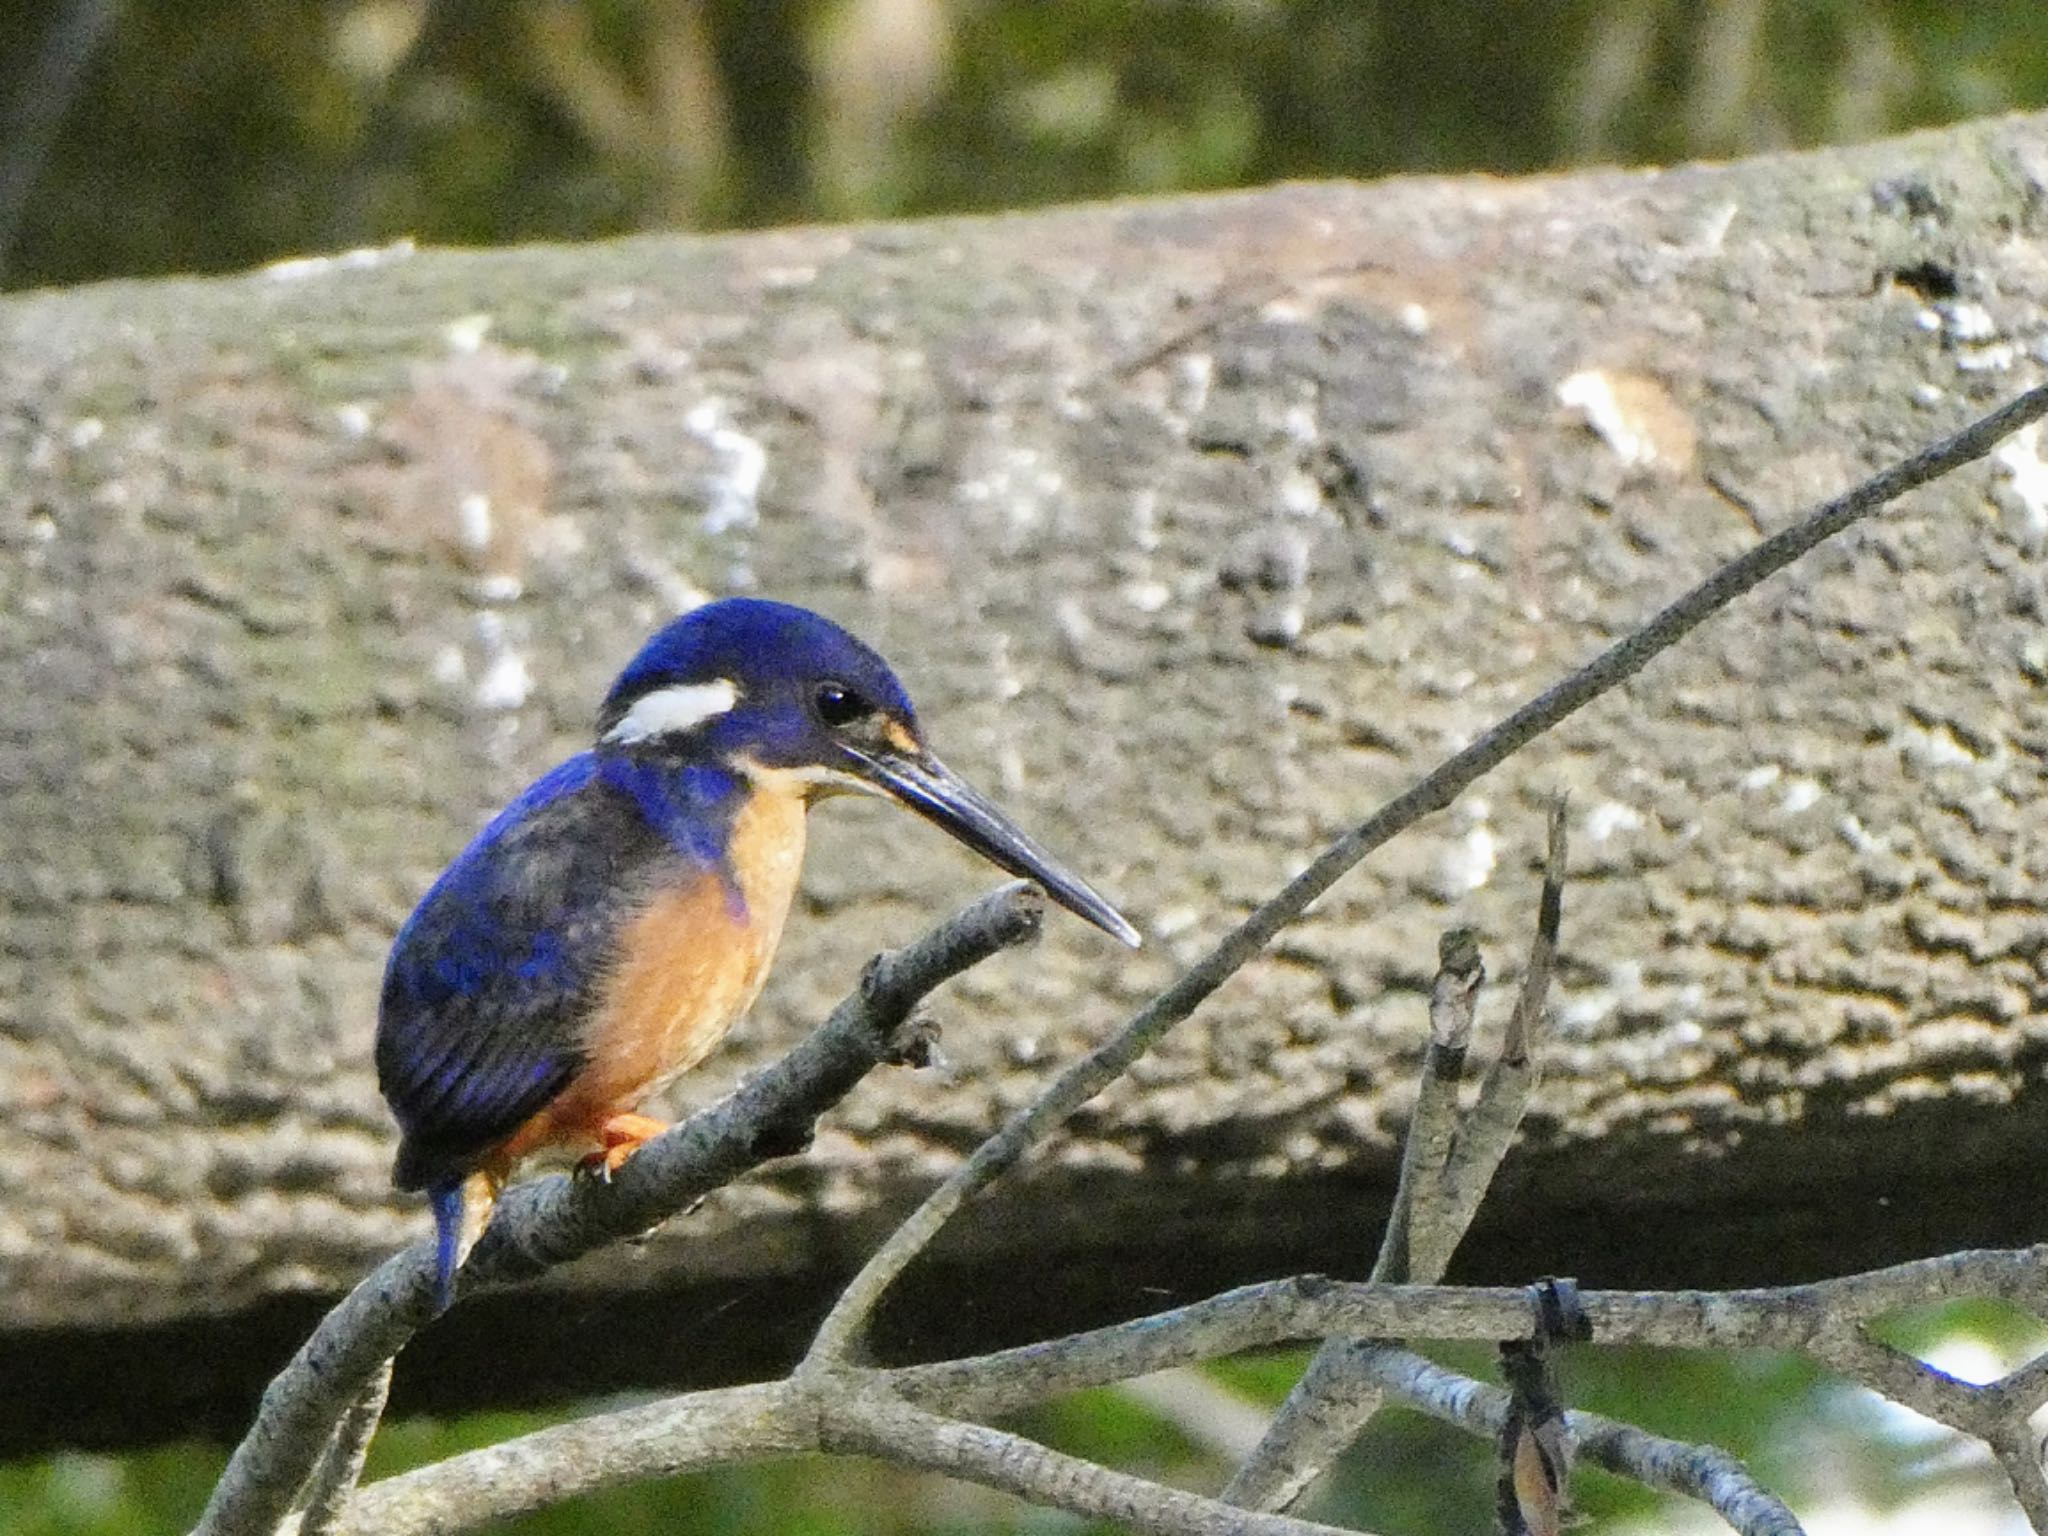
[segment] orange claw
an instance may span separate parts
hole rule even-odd
[[[601,1148],[580,1159],[578,1166],[580,1171],[594,1174],[609,1182],[623,1164],[645,1143],[669,1129],[669,1122],[634,1113],[624,1113],[610,1117],[600,1126],[598,1132]]]

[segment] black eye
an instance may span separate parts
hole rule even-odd
[[[819,686],[815,696],[815,704],[819,717],[828,727],[841,728],[875,713],[875,706],[862,695],[838,683],[829,682]]]

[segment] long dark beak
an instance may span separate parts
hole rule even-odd
[[[1006,871],[1039,883],[1058,904],[1134,949],[1141,943],[1139,932],[1096,891],[1065,868],[970,785],[930,754],[856,751],[860,775],[949,833],[952,837]]]

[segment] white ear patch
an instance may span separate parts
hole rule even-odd
[[[673,686],[659,689],[642,696],[604,737],[605,742],[627,745],[660,735],[682,733],[731,710],[739,699],[739,690],[730,680],[720,679],[710,683]]]

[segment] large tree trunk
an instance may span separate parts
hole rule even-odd
[[[400,1400],[443,1407],[760,1370],[787,1353],[831,1285],[965,1148],[1348,822],[1763,530],[2033,378],[2048,317],[2048,116],[1841,150],[1655,173],[1321,185],[967,221],[483,253],[390,253],[216,281],[111,285],[0,303],[0,784],[0,1379],[0,1448],[227,1427],[321,1303],[425,1222],[386,1182],[393,1137],[367,1062],[379,965],[397,920],[488,811],[583,739],[603,684],[644,632],[701,594],[749,588],[817,605],[866,634],[899,664],[938,747],[1123,902],[1150,940],[1135,958],[1073,922],[955,987],[946,1011],[949,1069],[872,1081],[807,1154],[551,1288],[461,1308],[406,1355]],[[1611,1282],[1783,1280],[1960,1245],[2036,1237],[2044,1110],[2043,567],[2048,471],[2031,437],[1806,562],[1365,867],[945,1244],[891,1314],[895,1348],[921,1353],[1083,1322],[1275,1271],[1362,1269],[1389,1191],[1439,930],[1475,922],[1504,980],[1527,939],[1545,802],[1570,790],[1575,838],[1559,1033],[1541,1109],[1466,1257],[1465,1274]],[[713,1095],[819,1017],[863,962],[990,878],[923,825],[878,806],[820,812],[804,901],[764,1004],[683,1097]]]

